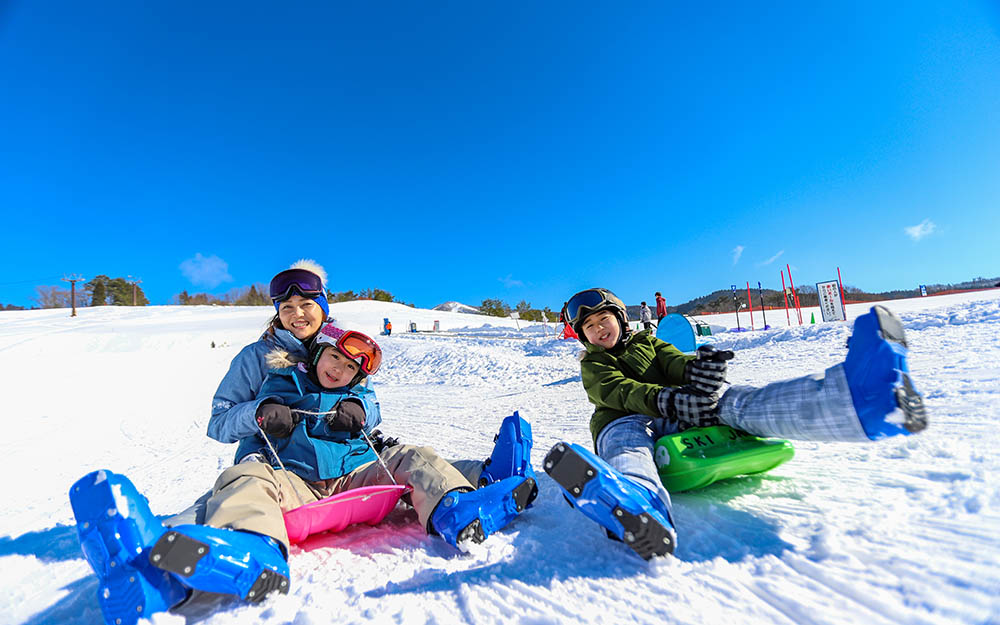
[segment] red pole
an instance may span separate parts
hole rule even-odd
[[[790,318],[788,308],[788,300],[785,283],[784,274],[784,270],[781,271],[781,272],[783,301],[784,299],[786,314],[786,320],[789,327],[790,325]]]
[[[799,324],[801,325],[803,324],[801,310],[799,300],[796,293],[793,280],[791,275],[790,268],[789,264],[786,264],[786,268],[788,271],[790,284],[792,291],[795,305],[797,312]]]
[[[754,330],[753,309],[750,289],[748,281],[747,283],[748,305],[750,311],[751,325],[751,330]]]
[[[837,268],[838,274],[838,282],[840,290],[842,303],[842,307],[844,314],[845,322],[846,320],[846,300],[844,296],[843,286],[842,284],[840,268]]]

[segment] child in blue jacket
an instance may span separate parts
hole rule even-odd
[[[180,603],[191,590],[231,594],[256,602],[272,591],[287,592],[289,583],[288,555],[289,543],[282,512],[353,488],[396,483],[410,486],[409,500],[425,530],[458,547],[467,541],[479,542],[512,521],[538,493],[527,456],[498,449],[525,443],[515,437],[502,437],[493,455],[521,458],[522,463],[492,463],[484,474],[486,484],[477,490],[461,473],[429,447],[394,445],[377,454],[366,439],[381,420],[378,404],[365,382],[380,366],[382,353],[375,341],[359,332],[342,330],[327,323],[314,339],[305,362],[279,350],[269,355],[270,371],[258,395],[257,433],[240,439],[234,466],[221,473],[205,506],[204,524],[166,527],[150,512],[147,502],[126,477],[106,471],[92,472],[74,484],[70,493],[83,551],[100,579],[98,596],[107,624],[129,624]]]

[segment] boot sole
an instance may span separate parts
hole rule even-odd
[[[207,543],[197,540],[175,531],[168,531],[156,543],[150,551],[149,560],[157,568],[177,575],[183,579],[190,578],[198,569],[199,563],[211,553],[211,546]],[[287,577],[265,567],[259,574],[249,589],[241,598],[246,601],[253,603],[261,601],[270,593],[276,590],[283,594],[287,594],[289,589],[289,581]]]
[[[138,532],[127,526],[131,521],[128,514],[124,514],[119,510],[107,479],[96,482],[89,475],[75,483],[70,492],[81,547],[99,580],[97,598],[106,623],[118,625],[133,625],[141,618],[150,618],[184,599],[185,591],[163,573],[150,566],[144,554],[145,546],[138,538]],[[93,561],[98,556],[101,566]]]
[[[601,500],[601,505],[606,505],[623,528],[623,533],[621,540],[644,560],[648,560],[655,556],[663,556],[672,554],[676,546],[672,529],[666,527],[647,512],[633,513],[619,506],[610,507]],[[570,446],[559,443],[544,458],[545,471],[567,492],[563,495],[573,507],[578,508],[576,501],[583,493],[588,483],[597,478],[600,468],[593,466],[589,461]],[[611,528],[604,528],[612,532]]]
[[[902,384],[895,389],[896,403],[904,414],[903,427],[911,433],[921,432],[927,425],[927,415],[922,396],[916,391],[909,373],[904,371],[902,375]],[[883,338],[888,341],[897,343],[908,349],[905,333],[901,320],[889,310],[881,306],[873,306]]]

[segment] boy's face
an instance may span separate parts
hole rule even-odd
[[[609,349],[613,347],[617,344],[621,334],[621,329],[616,316],[613,312],[605,310],[586,316],[582,327],[585,337],[589,343]]]
[[[359,370],[358,364],[347,358],[334,347],[330,346],[324,349],[316,366],[317,379],[323,387],[329,389],[348,386]]]

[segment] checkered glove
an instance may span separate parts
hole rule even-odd
[[[717,417],[720,393],[704,393],[698,390],[691,385],[686,385],[678,388],[666,387],[657,394],[657,406],[662,416],[680,423],[683,430],[687,427],[706,427],[720,423]]]
[[[697,358],[688,362],[684,372],[684,379],[693,388],[706,394],[711,394],[720,392],[726,381],[727,361],[734,357],[734,352],[727,350],[719,350],[710,345],[701,345],[697,351]]]

